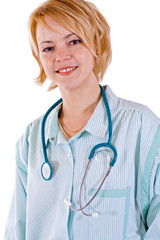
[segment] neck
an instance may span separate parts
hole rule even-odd
[[[62,109],[63,116],[70,117],[77,116],[82,116],[82,114],[86,114],[88,112],[92,112],[92,114],[94,110],[101,97],[101,93],[100,88],[98,83],[96,82],[94,86],[88,86],[82,87],[72,91],[72,90],[67,92],[61,91],[62,96],[63,100],[63,104]]]
[[[62,126],[69,137],[70,137],[74,136],[77,132],[81,131],[84,126],[90,118],[94,111],[98,103],[101,98],[101,91],[98,83],[95,81],[94,85],[86,86],[82,86],[82,87],[72,91],[61,91],[63,102],[62,108],[59,115],[59,119],[61,123]],[[72,130],[69,135],[67,131],[67,130],[64,126],[71,130]],[[75,131],[78,130],[80,131]]]

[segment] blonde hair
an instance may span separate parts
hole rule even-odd
[[[40,60],[39,53],[36,36],[36,31],[37,23],[40,23],[50,29],[50,28],[45,21],[45,17],[49,17],[52,18],[61,24],[70,31],[75,33],[82,41],[84,45],[95,57],[94,71],[97,81],[101,81],[107,68],[111,61],[112,55],[110,37],[110,28],[106,20],[93,3],[83,0],[48,0],[41,4],[38,8],[34,10],[29,19],[29,36],[32,53],[39,65],[40,69],[39,75],[36,79],[37,83],[41,84],[44,83],[47,77],[43,68],[42,64]],[[51,85],[50,89],[57,87]]]

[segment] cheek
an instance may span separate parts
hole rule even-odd
[[[80,62],[86,65],[84,66],[92,66],[90,67],[94,66],[94,57],[90,51],[85,48],[86,49],[81,50],[79,54],[79,59],[82,61]]]
[[[40,60],[44,70],[46,73],[51,71],[49,70],[52,69],[53,69],[52,62],[53,61],[51,61],[46,57],[40,56]]]

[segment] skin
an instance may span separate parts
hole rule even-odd
[[[78,129],[88,121],[91,116],[101,97],[99,85],[95,75],[93,71],[94,63],[94,57],[90,51],[84,46],[81,40],[78,36],[71,32],[60,24],[55,21],[51,19],[46,17],[45,20],[50,27],[56,31],[50,30],[39,23],[37,24],[36,33],[36,37],[39,48],[39,54],[42,65],[47,76],[54,84],[58,85],[63,99],[63,103],[59,118],[60,118],[62,124],[64,123],[69,129],[73,130]],[[67,133],[68,136],[71,137],[75,134]],[[68,70],[66,73],[66,69]]]

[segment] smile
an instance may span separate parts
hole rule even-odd
[[[78,66],[74,67],[69,67],[61,69],[56,71],[58,73],[64,73],[69,72],[76,69],[77,67]]]

